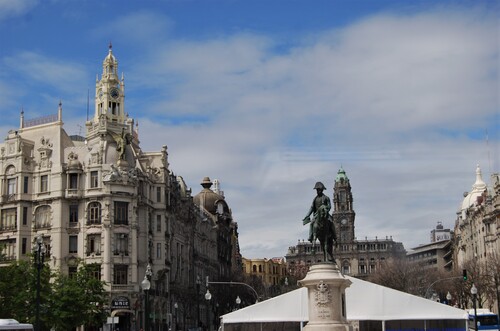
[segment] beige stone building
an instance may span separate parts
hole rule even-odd
[[[421,245],[410,250],[407,254],[407,259],[411,262],[417,263],[424,268],[430,268],[438,270],[444,270],[451,271],[453,268],[453,249],[452,238],[453,232],[449,229],[445,229],[441,222],[438,222],[436,228],[431,231],[430,239],[430,243]]]
[[[476,170],[475,181],[470,192],[465,192],[464,197],[457,212],[457,217],[454,230],[455,235],[454,242],[455,249],[454,258],[458,270],[467,269],[470,276],[479,278],[471,280],[478,283],[479,293],[484,301],[484,305],[498,312],[499,306],[500,276],[500,175],[496,173],[492,174],[490,185],[487,185],[483,179],[481,169],[478,164]],[[492,287],[485,287],[485,279],[490,279]]]
[[[260,258],[252,259],[242,258],[243,267],[243,271],[246,275],[258,277],[262,282],[265,288],[266,296],[271,297],[281,293],[281,287],[286,286],[288,282],[287,274],[287,265],[284,258],[273,258],[269,259],[265,258]]]
[[[357,239],[355,233],[355,212],[353,206],[353,196],[350,181],[342,167],[338,172],[334,181],[332,211],[333,222],[336,232],[338,243],[338,247],[334,254],[337,263],[344,274],[360,277],[364,277],[377,270],[384,261],[388,261],[395,257],[403,257],[406,252],[402,243],[393,241],[392,236],[378,237],[373,238]],[[323,254],[319,251],[313,254],[313,247],[311,243],[300,239],[297,245],[289,247],[286,257],[287,262],[291,276],[299,279],[304,276],[309,266],[313,263],[322,260]],[[315,250],[319,250],[318,245]]]
[[[63,129],[63,108],[60,103],[56,114],[30,120],[21,112],[19,128],[11,130],[0,147],[0,246],[5,259],[0,261],[0,267],[14,260],[27,259],[36,236],[42,236],[47,252],[45,258],[48,266],[66,273],[76,272],[77,260],[96,265],[96,276],[107,283],[107,290],[110,294],[109,313],[120,317],[118,327],[122,330],[138,329],[144,325],[144,295],[140,287],[148,265],[152,269],[150,325],[161,331],[175,324],[174,315],[186,328],[197,326],[208,309],[195,304],[203,294],[193,290],[205,283],[200,280],[209,275],[213,280],[228,279],[239,260],[237,228],[225,199],[219,195],[216,207],[201,203],[193,198],[182,177],[175,175],[169,168],[167,147],[163,146],[159,151],[149,152],[141,150],[137,126],[125,110],[125,86],[123,76],[118,76],[118,62],[111,47],[102,64],[102,73],[96,82],[93,117],[85,123],[85,136],[71,136]]]

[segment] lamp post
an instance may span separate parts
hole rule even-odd
[[[145,331],[150,331],[149,318],[149,291],[151,286],[150,279],[149,279],[152,275],[151,267],[148,263],[146,270],[144,278],[142,282],[141,281],[141,286],[145,294],[145,319],[144,323],[145,327]]]
[[[199,295],[200,297],[200,290],[201,280],[199,275],[197,275],[196,282],[196,294],[197,312],[197,326],[199,327],[201,326],[200,313],[200,300]]]
[[[240,309],[239,308],[240,303],[241,305],[241,300],[239,296],[239,294],[236,298],[235,302],[236,304],[236,310]]]
[[[43,243],[43,239],[42,235],[37,235],[36,242],[34,247],[35,261],[37,269],[36,297],[36,307],[35,326],[35,330],[38,331],[40,330],[40,287],[41,287],[40,283],[41,271],[43,267],[45,254],[47,249]]]
[[[207,287],[207,292],[205,294],[205,298],[207,302],[208,306],[207,313],[207,330],[211,330],[210,325],[210,301],[212,297],[212,296],[208,288]]]
[[[177,319],[178,304],[176,301],[174,304],[174,316],[175,326],[174,330],[177,330],[177,322],[178,324]]]
[[[474,330],[477,331],[477,309],[476,305],[477,295],[478,291],[474,284],[472,284],[471,293],[473,297],[473,301],[474,317]]]

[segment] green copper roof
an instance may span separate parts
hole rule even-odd
[[[336,178],[335,182],[336,181],[340,181],[338,180],[345,179],[343,180],[347,181],[349,180],[347,176],[346,175],[345,171],[342,167],[342,165],[338,172]]]

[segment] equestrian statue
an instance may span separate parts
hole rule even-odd
[[[308,240],[313,244],[313,252],[315,251],[316,241],[318,240],[323,253],[323,262],[331,262],[335,263],[335,260],[333,256],[333,251],[334,243],[336,243],[336,235],[332,217],[329,213],[331,207],[331,203],[329,197],[322,193],[326,189],[322,182],[317,182],[314,188],[317,192],[317,196],[313,200],[311,207],[303,220],[303,225],[310,224],[309,236]]]

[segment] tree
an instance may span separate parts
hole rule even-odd
[[[396,258],[385,262],[379,267],[375,273],[370,274],[368,281],[404,292],[416,295],[423,296],[428,295],[427,290],[434,281],[438,279],[436,272],[431,269],[426,270],[426,272],[422,272],[424,265],[417,263],[408,261],[404,258]]]
[[[485,289],[484,294],[489,306],[488,307],[491,311],[495,302],[496,302],[498,311],[500,312],[500,303],[499,299],[500,293],[500,254],[494,253],[489,255],[488,259],[488,263],[483,266],[484,278],[484,287]]]
[[[37,268],[27,261],[16,261],[8,265],[0,268],[0,318],[13,318],[21,322],[35,323],[36,298],[36,290]],[[51,293],[51,286],[50,281],[51,273],[49,268],[44,266],[41,270],[40,280],[40,307],[47,307],[47,303]],[[43,326],[48,321],[48,315],[44,313],[39,317]]]
[[[106,312],[103,305],[108,301],[108,295],[105,291],[104,287],[105,283],[97,279],[94,274],[100,266],[91,264],[92,265],[80,264],[76,273],[71,275],[65,275],[59,272],[55,279],[53,287],[53,293],[50,305],[52,313],[51,325],[54,330],[67,330],[72,329],[81,325],[92,326],[100,326],[106,320]]]
[[[69,330],[81,325],[94,326],[99,326],[105,321],[106,315],[104,305],[108,300],[108,296],[104,289],[104,283],[93,276],[97,266],[81,264],[75,274],[70,276],[61,273],[53,274],[48,266],[44,266],[41,270],[40,279],[40,314],[41,330],[48,330],[52,327],[56,330]],[[28,261],[17,261],[0,268],[0,318],[13,318],[21,322],[35,323],[37,271],[37,267]]]

